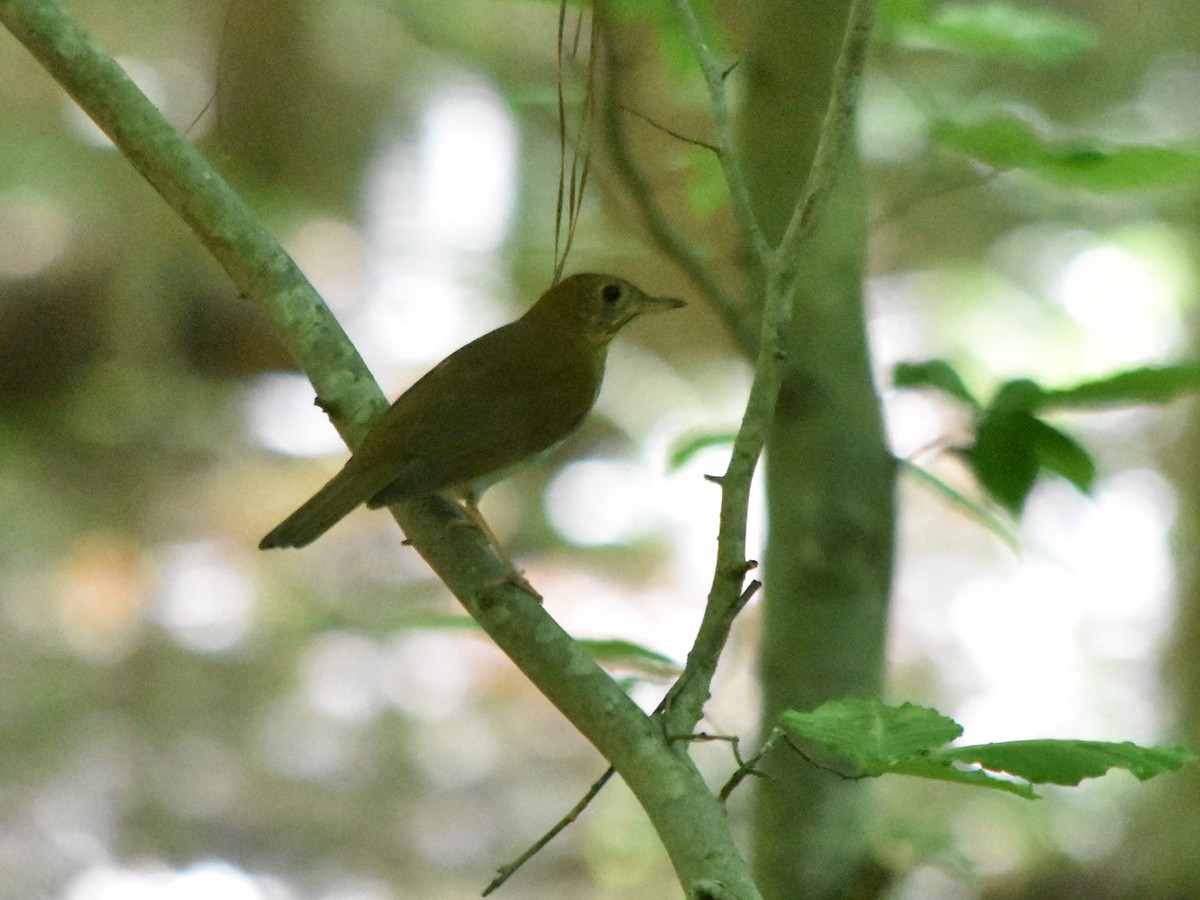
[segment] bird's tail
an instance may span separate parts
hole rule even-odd
[[[313,542],[362,502],[386,485],[387,475],[372,477],[373,473],[359,469],[348,464],[312,497],[264,537],[259,545],[259,549],[303,547]]]

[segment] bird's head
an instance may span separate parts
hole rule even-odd
[[[525,316],[544,327],[564,330],[563,337],[569,337],[568,330],[584,338],[589,344],[606,345],[624,325],[639,315],[650,312],[679,308],[685,305],[683,301],[675,298],[650,296],[628,281],[615,276],[593,273],[581,273],[570,276],[548,290]]]

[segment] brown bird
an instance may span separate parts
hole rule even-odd
[[[311,498],[262,539],[260,549],[307,546],[362,502],[372,509],[415,496],[442,493],[464,502],[468,515],[490,535],[474,507],[481,492],[519,464],[556,445],[578,426],[599,395],[609,342],[624,325],[642,313],[683,307],[683,300],[650,296],[628,282],[614,276],[588,273],[571,276],[546,291],[522,317],[483,336],[452,353],[407,390],[381,416],[341,470]]]

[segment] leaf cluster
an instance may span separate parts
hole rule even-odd
[[[1078,441],[1045,419],[1055,412],[1103,409],[1135,404],[1164,404],[1200,388],[1200,365],[1190,364],[1135,368],[1063,388],[1049,388],[1027,378],[1005,381],[986,404],[970,391],[956,369],[943,359],[897,364],[892,375],[898,388],[924,388],[936,390],[971,409],[973,440],[954,451],[965,461],[988,496],[1012,515],[1019,515],[1038,478],[1048,474],[1064,478],[1086,494],[1092,489],[1097,468],[1091,455]]]
[[[1042,739],[955,746],[951,745],[963,732],[961,725],[933,709],[912,704],[890,705],[877,700],[848,699],[828,702],[808,714],[792,710],[782,713],[779,723],[795,747],[816,747],[838,759],[842,774],[852,777],[876,777],[887,774],[906,775],[1004,791],[1029,799],[1038,799],[1034,784],[1078,785],[1083,779],[1099,777],[1112,768],[1123,768],[1142,781],[1198,760],[1196,756],[1182,747],[1143,747],[1130,742]]]

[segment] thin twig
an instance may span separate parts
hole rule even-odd
[[[550,829],[517,858],[497,870],[497,875],[481,894],[486,897],[500,887],[520,868],[560,833],[577,819],[613,776],[616,770],[610,766],[591,786],[579,802]]]
[[[844,772],[830,765],[818,761],[800,748],[789,735],[785,740],[786,745],[810,765],[817,769],[846,781],[859,781],[876,776],[863,773],[853,774]]]
[[[637,110],[622,104],[618,104],[619,109],[640,119],[654,128],[678,140],[707,150],[719,156],[721,150],[716,146],[696,138],[692,138],[665,126]]]
[[[857,90],[869,43],[874,0],[852,0],[842,51],[834,71],[834,81],[813,165],[780,247],[762,254],[765,295],[760,339],[753,382],[727,470],[720,480],[722,494],[716,567],[703,618],[683,672],[670,693],[672,703],[666,714],[671,732],[689,732],[702,715],[716,666],[736,616],[748,598],[743,586],[746,573],[746,532],[750,486],[763,449],[781,384],[787,335],[795,293],[794,260],[828,194],[852,134],[853,116],[858,94]],[[722,79],[703,37],[689,0],[675,0],[712,95],[722,154],[736,213],[754,246],[762,238],[746,200],[737,199],[746,186],[737,159],[725,142],[731,140]]]
[[[726,471],[721,480],[721,502],[716,566],[702,621],[681,676],[668,693],[670,704],[665,713],[669,732],[690,732],[702,715],[718,659],[726,643],[735,617],[741,607],[746,568],[745,551],[750,485],[763,446],[780,382],[779,333],[774,323],[785,315],[780,310],[790,298],[766,294],[754,378]],[[718,136],[719,158],[729,188],[733,211],[746,244],[755,274],[753,281],[773,288],[771,280],[762,277],[771,270],[773,256],[754,214],[734,138],[731,118],[726,100],[724,76],[705,41],[690,0],[674,0],[708,89]]]
[[[689,713],[679,721],[689,730],[700,717],[703,703],[707,698],[707,687],[733,621],[749,601],[762,587],[761,582],[753,579],[731,603],[724,603],[722,597],[716,603],[713,598],[719,588],[714,587],[710,593],[704,619],[685,666],[685,670],[668,691],[657,712],[672,710],[676,704],[676,698],[684,694],[701,677],[706,678],[704,698],[697,698],[698,706],[682,705]],[[721,588],[730,583],[740,583],[746,572],[758,564],[754,561],[746,561],[740,567],[740,572],[723,573]]]
[[[757,265],[765,266],[771,251],[754,213],[733,135],[733,126],[726,99],[725,74],[718,66],[705,40],[698,20],[689,0],[675,0],[675,4],[703,74],[709,93],[718,134],[719,158],[729,187],[736,220],[743,233],[743,237]]]
[[[611,765],[591,786],[581,799],[554,825],[517,858],[511,862],[499,868],[497,876],[482,893],[487,896],[500,886],[523,865],[577,819],[596,797],[616,772]],[[740,738],[735,735],[714,735],[703,733],[688,733],[668,740],[707,741],[724,741],[729,743],[736,762],[741,768],[746,765],[741,757],[739,748]],[[658,704],[651,715],[660,716],[671,702],[671,695],[669,691]],[[745,591],[743,605],[760,586],[756,580]],[[761,751],[756,758],[761,758]]]
[[[559,171],[555,210],[554,251],[554,283],[559,282],[566,255],[560,255],[560,242],[562,234],[562,221],[566,183],[566,170],[567,138],[565,104],[563,62],[563,48],[565,28],[566,0],[560,0],[557,28],[556,56],[557,116],[560,150]]]
[[[566,0],[560,0],[556,48],[557,52],[557,90],[560,161],[559,180],[556,201],[553,283],[561,279],[574,239],[590,170],[591,156],[590,132],[594,111],[594,93],[597,39],[596,29],[592,28],[584,96],[574,137],[569,142],[565,95],[565,24]],[[583,26],[583,12],[581,9],[577,22],[570,53],[572,59],[577,58]],[[571,157],[569,174],[567,168],[568,145]],[[565,236],[563,220],[565,207],[566,213]]]
[[[744,761],[739,760],[739,766],[729,778],[718,794],[720,800],[723,804],[732,793],[748,775],[762,775],[757,768],[758,763],[767,755],[774,750],[775,746],[786,736],[784,730],[775,727],[754,755]]]
[[[568,826],[575,821],[578,817],[595,798],[616,772],[615,768],[610,766],[591,786],[581,799],[556,823],[515,860],[499,868],[497,878],[483,891],[483,896],[487,896],[506,881],[515,872]],[[669,694],[661,700],[651,715],[657,716],[662,713],[668,702]]]
[[[749,353],[753,353],[758,341],[753,314],[746,304],[738,301],[710,274],[707,262],[697,250],[671,223],[662,207],[655,199],[655,192],[636,163],[631,153],[620,113],[624,107],[620,104],[622,68],[617,58],[611,31],[606,20],[599,16],[594,25],[605,29],[603,75],[605,82],[603,97],[603,113],[606,142],[615,168],[628,187],[628,193],[639,210],[648,233],[661,250],[673,259],[722,316],[742,348]],[[597,13],[604,9],[602,5],[596,7]]]
[[[740,765],[744,764],[739,750],[741,738],[737,735],[719,734],[713,734],[705,732],[696,732],[681,738],[693,743],[705,743],[718,742],[728,744],[736,762]]]

